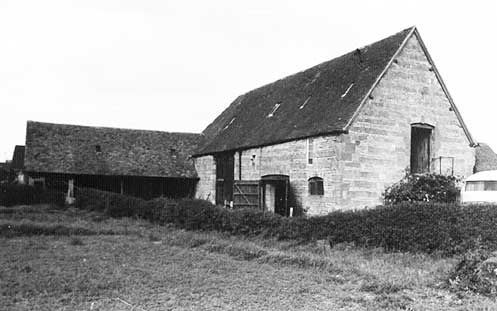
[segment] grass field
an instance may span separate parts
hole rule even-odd
[[[454,258],[437,258],[433,256],[399,253],[385,253],[379,249],[362,249],[347,245],[338,245],[330,250],[319,244],[301,244],[254,238],[232,237],[210,232],[189,232],[131,219],[112,219],[101,215],[72,209],[64,211],[53,209],[48,206],[0,208],[0,310],[7,310],[432,310],[497,310],[497,303],[487,298],[467,293],[455,293],[447,290],[445,280],[449,271],[458,260]]]

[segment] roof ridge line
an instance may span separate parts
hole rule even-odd
[[[127,131],[148,132],[154,132],[170,134],[174,134],[197,135],[201,135],[201,133],[187,132],[183,132],[163,131],[159,130],[139,129],[128,128],[122,127],[100,126],[83,125],[77,124],[60,123],[48,122],[37,121],[31,120],[27,120],[26,122],[27,124],[32,123],[60,126],[68,126],[77,127],[102,129],[121,130]]]
[[[341,54],[331,59],[326,60],[312,66],[287,75],[281,78],[263,84],[240,95],[239,97],[248,95],[248,94],[281,81],[291,78],[294,76],[323,65],[340,58],[352,53],[354,53],[357,49],[361,49],[372,45],[382,40],[378,40],[365,45],[359,47],[353,50],[349,50],[349,51]],[[410,28],[410,33],[414,27],[415,28],[417,26],[408,27],[398,33],[405,31]],[[387,37],[382,39],[387,39]],[[238,99],[238,97],[234,100]],[[393,36],[396,34],[392,35]]]
[[[394,59],[399,55],[401,51],[407,43],[407,42],[416,31],[416,26],[412,26],[401,44],[395,53],[394,53],[385,67],[379,75],[368,91],[365,95],[360,104],[346,125],[343,129],[344,131],[348,131],[348,130],[359,114],[365,104],[367,99],[378,84],[384,76],[392,64]]]

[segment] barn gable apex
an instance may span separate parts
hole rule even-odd
[[[402,43],[378,77],[364,97],[354,114],[343,130],[347,132],[361,111],[374,90],[378,86],[379,82],[383,79],[395,60],[403,50],[410,39],[415,36],[425,56],[431,67],[431,69],[434,73],[439,83],[457,118],[468,140],[471,147],[476,147],[478,144],[473,139],[469,131],[446,86],[441,76],[422,39],[417,29],[414,25],[408,35],[407,35]]]

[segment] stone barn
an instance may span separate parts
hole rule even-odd
[[[195,155],[195,165],[199,179],[195,196],[220,204],[255,207],[289,216],[292,207],[302,207],[311,215],[327,213],[339,209],[353,209],[380,204],[382,193],[386,187],[400,180],[407,172],[418,173],[432,172],[465,176],[472,174],[475,163],[475,144],[416,28],[412,27],[380,41],[357,49],[347,54],[241,95],[203,131],[206,141]]]
[[[72,179],[76,187],[88,187],[130,195],[148,199],[159,196],[178,197],[193,196],[198,179],[191,156],[202,138],[201,134],[180,133],[85,126],[45,123],[28,121],[27,126],[24,171],[31,179],[40,180],[48,187],[67,191],[68,181]]]

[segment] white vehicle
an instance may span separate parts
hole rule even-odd
[[[474,204],[483,203],[481,204],[490,203],[497,203],[497,170],[492,170],[490,171],[485,171],[479,172],[470,176],[466,179],[464,184],[461,190],[461,203],[469,203]]]

